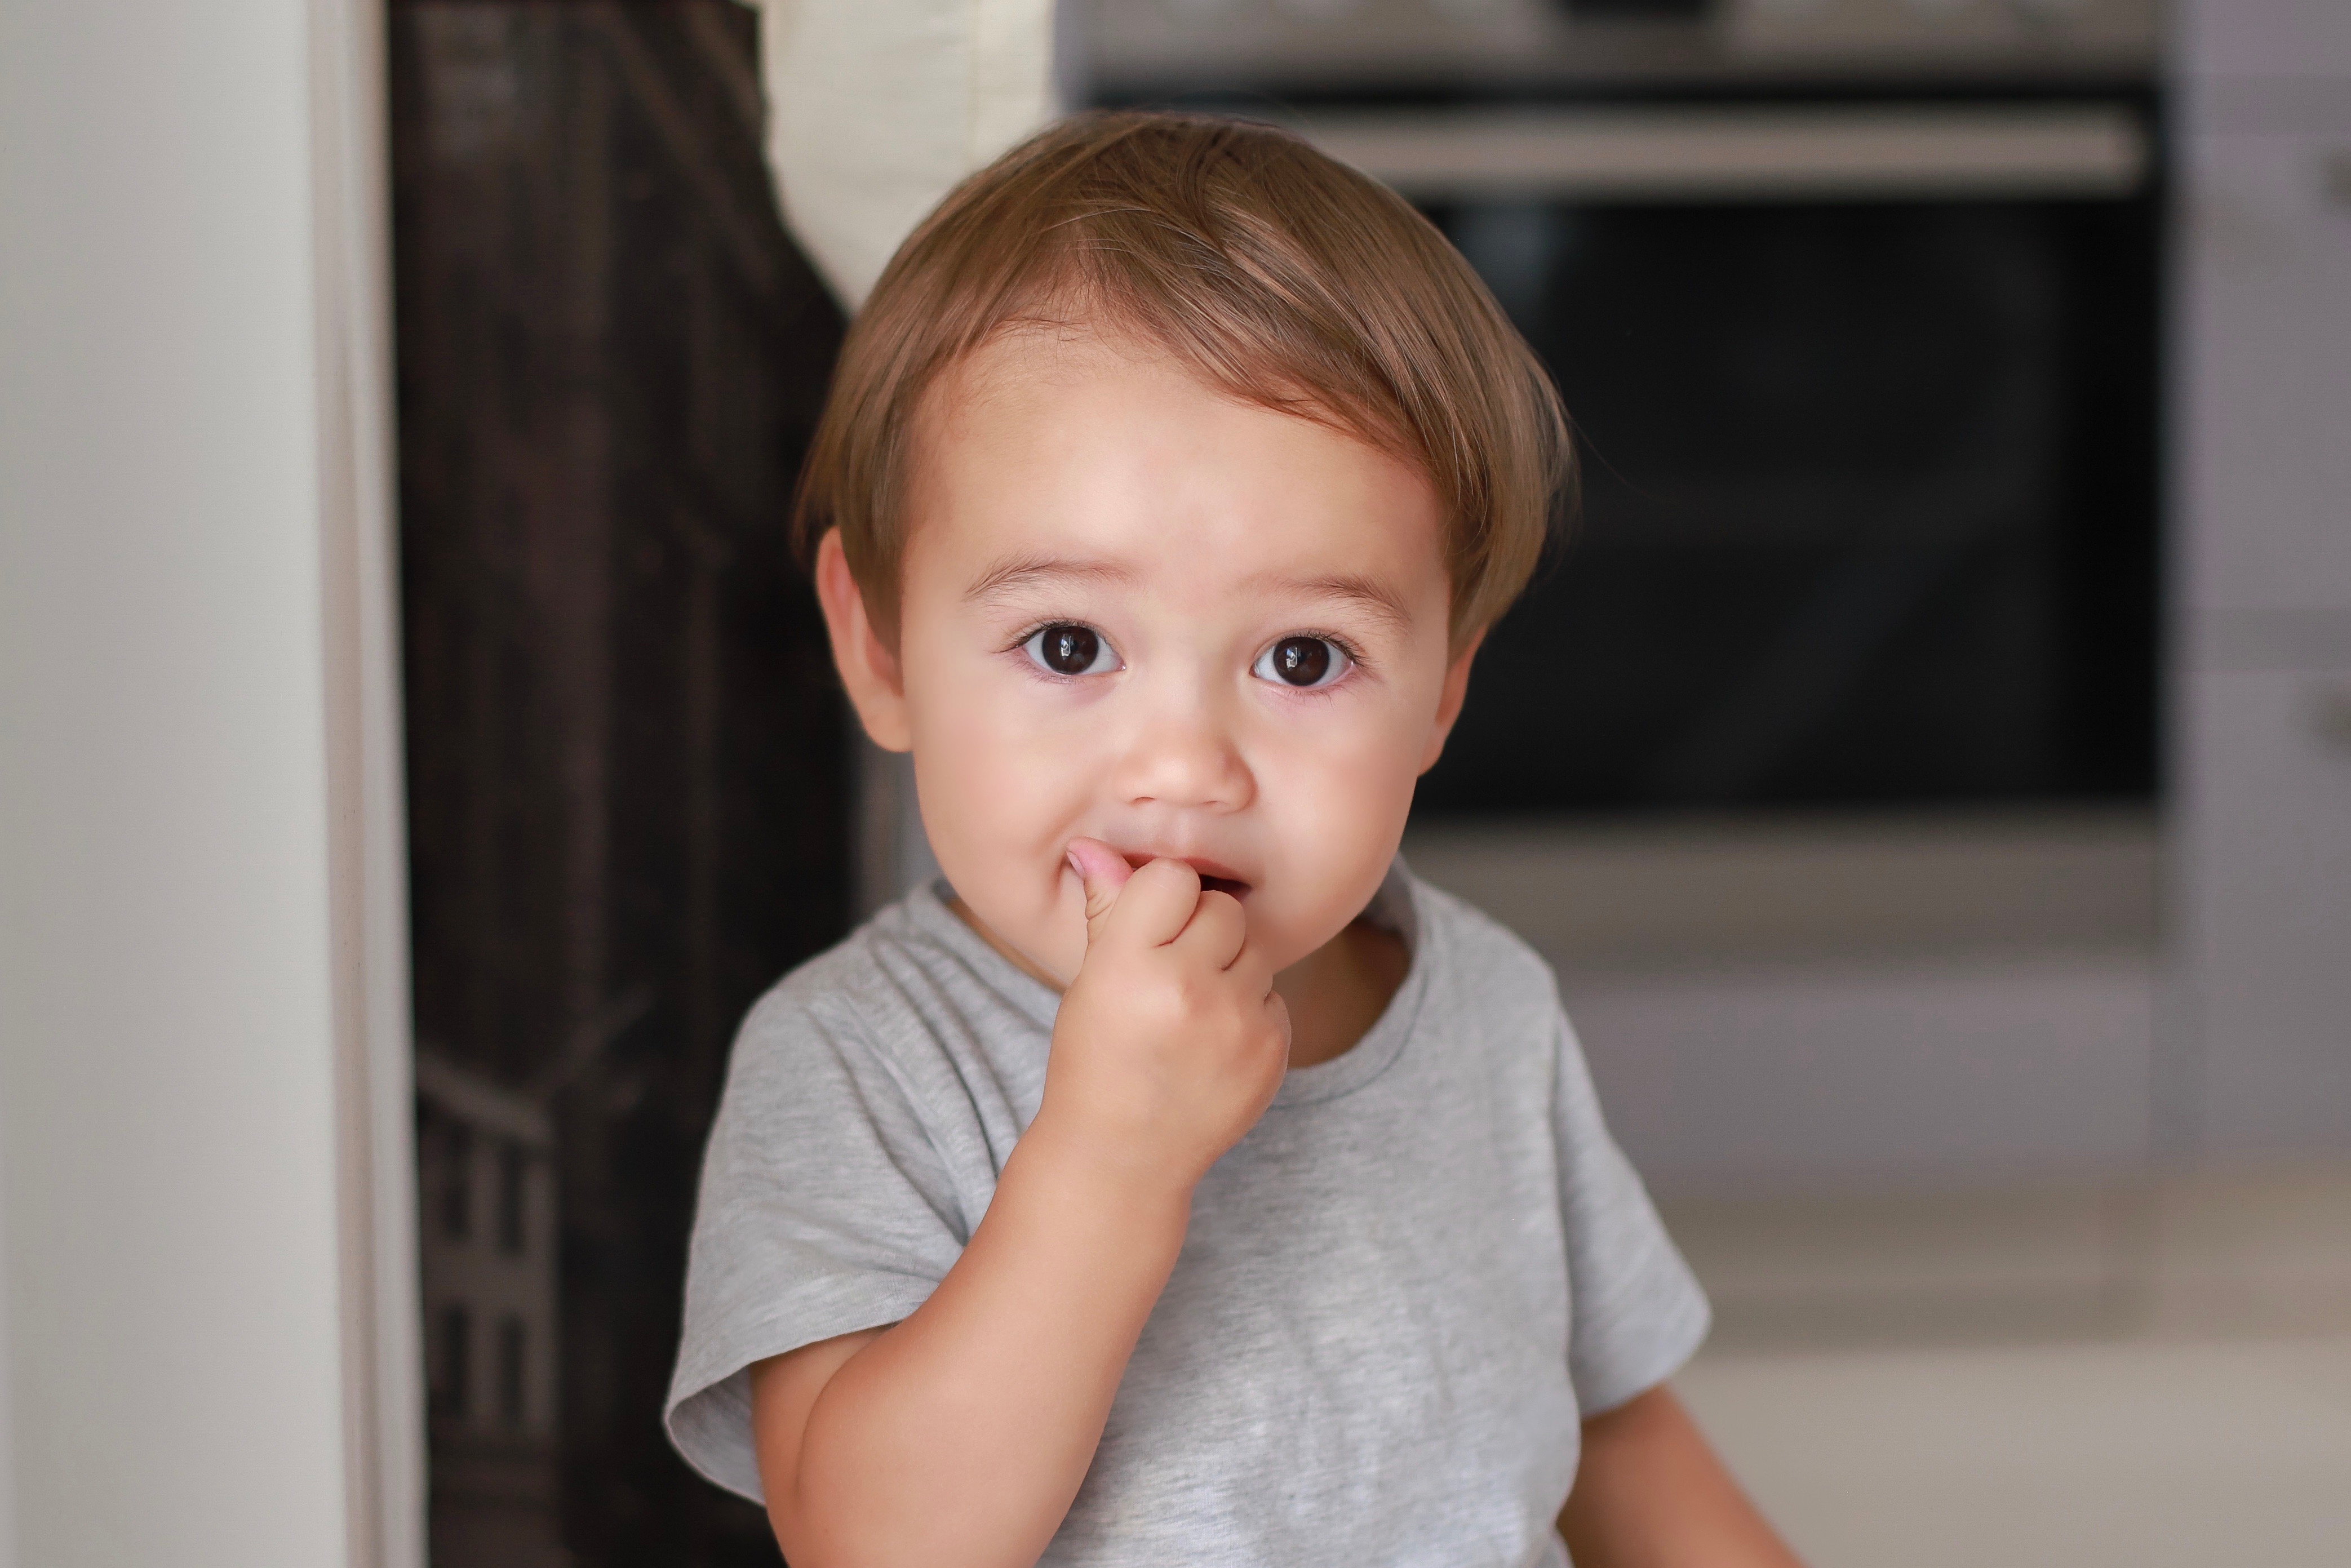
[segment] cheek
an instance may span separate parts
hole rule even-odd
[[[1327,856],[1348,843],[1360,843],[1364,857],[1384,861],[1391,852],[1410,805],[1416,775],[1416,756],[1397,744],[1300,748],[1279,766],[1281,777],[1265,781],[1265,798],[1288,820],[1292,830],[1318,842]]]
[[[1362,731],[1291,739],[1266,755],[1259,779],[1261,800],[1286,891],[1280,902],[1301,955],[1343,928],[1376,888],[1396,850],[1411,803],[1426,727],[1398,722],[1364,727]]]
[[[1040,710],[1019,672],[967,667],[909,682],[917,787],[930,844],[950,884],[996,933],[1066,984],[1084,949],[1081,914],[1071,902],[1062,872],[1062,846],[1083,820],[1097,761],[1081,749],[1093,730],[1076,733]]]
[[[1081,759],[1069,756],[1067,737],[1054,735],[1011,687],[1019,682],[1006,679],[968,678],[946,684],[930,694],[915,711],[917,775],[923,779],[926,816],[939,817],[934,831],[967,840],[970,852],[995,860],[1028,855],[1036,846],[1029,841],[1048,836],[1084,772]]]

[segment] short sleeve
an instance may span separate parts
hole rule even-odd
[[[1571,1288],[1570,1370],[1580,1409],[1587,1416],[1612,1409],[1669,1378],[1694,1354],[1708,1332],[1711,1316],[1705,1295],[1672,1240],[1639,1178],[1606,1129],[1579,1040],[1562,1012],[1553,1113]]]
[[[668,1433],[684,1457],[710,1480],[756,1501],[762,1496],[752,1443],[747,1366],[816,1341],[900,1322],[925,1301],[958,1257],[966,1239],[962,1207],[904,1081],[855,1025],[824,1019],[786,997],[770,996],[744,1022],[705,1160],[689,1255],[681,1347],[667,1405]]]

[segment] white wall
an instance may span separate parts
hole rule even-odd
[[[5,1183],[0,1183],[0,1568],[16,1568],[14,1450],[8,1349],[12,1343],[9,1330],[5,1260],[9,1257]],[[5,1173],[5,1138],[0,1138],[0,1173]]]
[[[338,998],[329,862],[329,671],[321,533],[322,418],[312,170],[311,8],[302,0],[12,0],[0,10],[0,1189],[6,1249],[4,1359],[13,1427],[13,1548],[19,1563],[317,1568],[351,1560],[339,1197]]]

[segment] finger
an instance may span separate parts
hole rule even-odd
[[[1245,940],[1239,950],[1226,967],[1226,971],[1249,993],[1263,996],[1272,991],[1276,977],[1274,971],[1265,960],[1263,948],[1252,941]]]
[[[1201,899],[1198,873],[1183,862],[1160,858],[1134,871],[1103,925],[1104,936],[1138,946],[1159,946],[1171,942],[1184,930]]]
[[[1238,900],[1222,891],[1211,890],[1201,893],[1190,919],[1174,944],[1176,947],[1199,957],[1220,970],[1228,968],[1243,950],[1247,936],[1246,915]]]
[[[1123,856],[1102,841],[1082,837],[1071,840],[1066,850],[1069,865],[1080,880],[1083,893],[1089,947],[1100,937],[1124,885],[1134,873]]]

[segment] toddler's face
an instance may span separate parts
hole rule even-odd
[[[1031,332],[1001,339],[935,389],[914,465],[895,670],[855,695],[877,741],[912,747],[923,819],[946,878],[991,936],[1048,978],[1066,985],[1085,954],[1082,889],[1064,857],[1073,836],[1104,840],[1134,861],[1177,857],[1244,902],[1250,937],[1280,969],[1337,936],[1374,894],[1398,842],[1417,776],[1434,762],[1459,705],[1469,658],[1449,656],[1439,505],[1427,480],[1411,466],[1315,423],[1226,400],[1150,350],[1083,334]]]

